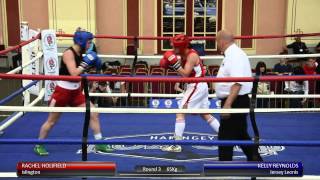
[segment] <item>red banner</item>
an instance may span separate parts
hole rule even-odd
[[[114,176],[116,171],[116,164],[111,162],[19,162],[17,165],[17,175],[20,177],[31,177],[29,176],[38,177],[70,177],[75,176],[79,177],[94,176]]]

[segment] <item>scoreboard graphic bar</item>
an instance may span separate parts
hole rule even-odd
[[[219,162],[212,164],[204,164],[204,176],[224,176],[226,175],[231,176],[242,176],[271,177],[303,177],[303,166],[301,162]]]
[[[76,177],[97,176],[115,176],[116,172],[116,164],[111,162],[19,162],[17,165],[17,176],[20,177]]]

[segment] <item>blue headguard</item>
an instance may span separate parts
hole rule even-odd
[[[73,41],[74,39],[74,43],[79,45],[82,49],[86,49],[86,46],[88,41],[93,39],[94,36],[93,35],[91,32],[83,31],[76,31],[74,34]]]

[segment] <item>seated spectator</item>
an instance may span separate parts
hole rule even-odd
[[[175,82],[174,90],[179,94],[184,92],[183,84],[178,82],[176,84]]]
[[[273,71],[274,74],[283,75],[287,75],[292,73],[292,66],[286,62],[289,60],[285,58],[281,58],[279,63],[278,63],[274,66]],[[282,55],[287,54],[283,52],[281,53],[279,54]]]
[[[89,93],[95,93],[97,88],[98,88],[98,82],[96,81],[90,81],[89,84]],[[90,97],[90,99],[91,103],[93,103],[97,108],[98,104],[97,101],[97,97]]]
[[[317,46],[315,48],[315,53],[320,53],[320,41]],[[317,63],[320,64],[320,57],[317,57]]]
[[[307,75],[312,75],[316,74],[316,59],[313,57],[312,57],[308,58],[308,59],[303,67],[304,73]]]
[[[309,85],[308,81],[288,81],[286,82],[285,83],[285,91],[289,92],[287,93],[290,94],[306,94],[306,96],[309,92]],[[306,98],[290,98],[289,101],[289,107],[292,108],[301,108],[306,102]],[[294,68],[293,71],[292,75],[305,75],[303,68],[299,66],[298,66]]]
[[[127,83],[125,82],[115,81],[117,82],[113,82],[113,92],[116,93],[125,93],[129,92],[127,90]],[[113,99],[114,103],[118,106],[127,106],[129,102],[128,103],[128,98],[126,97],[114,97]],[[112,75],[117,75],[113,73]]]
[[[259,82],[258,85],[257,94],[270,94],[270,84],[267,82]],[[257,63],[256,68],[255,67],[256,76],[262,76],[267,74],[266,69],[267,71],[266,64],[263,62],[261,61]],[[257,99],[257,107],[260,108],[264,108],[268,107],[268,100],[263,98],[259,99]]]
[[[317,72],[315,73],[319,75],[320,73],[320,65],[318,64],[315,70]]]
[[[21,48],[20,48],[16,50],[17,54],[12,56],[13,65],[14,66],[9,68],[12,69],[17,68],[17,67],[22,65],[22,55]]]
[[[111,89],[108,82],[99,82],[93,81],[90,85],[90,92],[95,93],[112,93]],[[113,97],[90,97],[91,102],[94,104],[98,107],[112,107],[114,105],[113,101]]]
[[[310,57],[305,63],[303,67],[304,73],[307,75],[315,75],[316,73],[316,58],[312,57]],[[314,80],[310,80],[308,81],[309,83],[309,94],[315,94],[316,92],[316,84]],[[308,105],[308,107],[311,107],[312,106],[312,102],[309,102]]]
[[[267,71],[266,64],[264,62],[260,61],[259,61],[256,66],[255,70],[256,76],[266,75],[267,74],[266,69]]]
[[[320,94],[320,80],[317,80],[316,83],[316,94]],[[318,63],[318,66],[316,68],[316,74],[319,75],[320,75],[320,66]]]
[[[207,85],[208,83],[208,88],[209,94],[212,93],[216,92],[215,91],[215,83],[213,82],[208,82]],[[209,76],[209,77],[213,74],[210,74],[210,71],[207,65],[204,65],[203,67],[205,71],[205,76]]]
[[[315,51],[316,49],[316,53],[320,53],[320,43],[319,41],[318,46],[317,44]]]
[[[284,48],[285,51],[288,51],[288,47],[289,48],[293,49],[293,53],[296,54],[305,54],[309,52],[309,51],[305,43],[301,41],[301,36],[300,38],[299,36],[295,38],[295,42],[294,42],[290,44],[285,47]]]

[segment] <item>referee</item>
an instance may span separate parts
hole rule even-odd
[[[233,34],[226,30],[222,30],[218,32],[216,40],[218,49],[224,54],[224,58],[218,72],[217,77],[250,77],[252,76],[250,64],[247,56],[244,51],[239,48],[234,42]],[[252,82],[228,82],[224,83],[216,83],[216,92],[217,96],[222,102],[221,106],[226,109],[233,108],[249,108],[250,104],[248,94],[251,93],[252,86]],[[247,114],[243,113],[238,114],[221,114],[221,124],[219,129],[218,138],[220,140],[251,140],[251,139],[247,131]],[[246,156],[248,161],[263,161],[258,151],[258,146],[240,146]],[[219,161],[232,161],[233,151],[233,146],[219,146]]]

